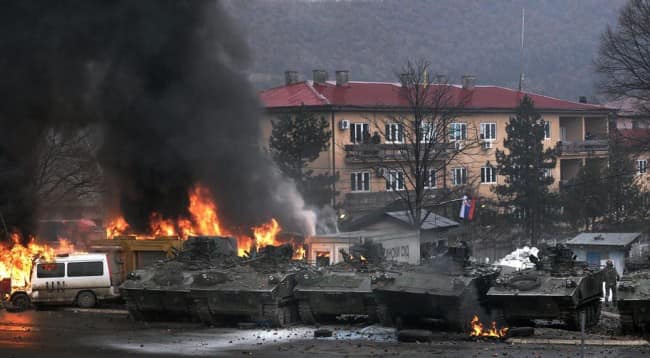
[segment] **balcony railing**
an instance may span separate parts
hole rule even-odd
[[[344,147],[346,155],[345,157],[347,162],[373,162],[400,161],[411,160],[415,158],[415,144],[351,144]],[[451,151],[456,150],[454,143],[440,143],[435,145],[429,156],[433,159],[441,159],[449,154]],[[422,143],[420,150],[425,151],[426,144]]]
[[[609,144],[608,140],[596,139],[598,140],[571,141],[558,141],[556,148],[558,155],[568,154],[566,155],[586,153],[605,152],[609,151]]]

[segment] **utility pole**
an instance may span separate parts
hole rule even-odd
[[[521,36],[520,59],[520,67],[519,86],[518,88],[519,92],[523,91],[524,77],[524,46],[525,24],[525,10],[526,9],[522,8],[521,27]]]

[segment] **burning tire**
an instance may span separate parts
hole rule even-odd
[[[26,310],[30,308],[31,303],[29,298],[27,294],[23,293],[17,293],[12,296],[11,302],[13,307],[13,311],[18,312],[26,311]]]
[[[77,305],[81,308],[91,308],[95,306],[96,302],[96,298],[94,294],[92,292],[88,291],[83,291],[78,294],[77,299]]]

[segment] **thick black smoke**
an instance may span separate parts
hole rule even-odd
[[[301,204],[293,189],[284,183],[260,146],[260,108],[257,97],[242,73],[248,55],[228,16],[216,1],[142,1],[27,1],[0,1],[0,122],[2,133],[0,144],[0,198],[1,210],[12,224],[29,227],[36,202],[28,184],[36,169],[31,149],[35,140],[49,127],[76,127],[98,122],[104,133],[99,159],[107,180],[109,201],[118,202],[127,220],[138,229],[146,229],[149,214],[155,211],[172,218],[186,214],[188,189],[197,182],[211,188],[220,209],[220,215],[229,226],[246,228],[276,216],[287,229],[306,231],[307,224],[300,215]]]

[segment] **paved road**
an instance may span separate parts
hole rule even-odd
[[[69,357],[120,357],[143,356],[167,357],[188,356],[234,357],[250,356],[263,357],[289,356],[294,357],[338,357],[353,356],[376,357],[380,356],[411,357],[423,356],[452,357],[580,357],[580,348],[575,346],[544,344],[509,344],[501,342],[478,342],[469,340],[462,335],[436,334],[434,342],[422,344],[396,342],[394,331],[380,327],[358,328],[333,325],[334,337],[326,339],[313,339],[313,327],[298,326],[279,330],[240,330],[232,328],[207,328],[200,325],[187,323],[152,323],[132,322],[121,310],[87,310],[53,310],[16,313],[0,311],[0,357],[64,356]],[[594,346],[588,347],[584,357],[612,357],[621,358],[650,356],[650,347],[612,347]]]

